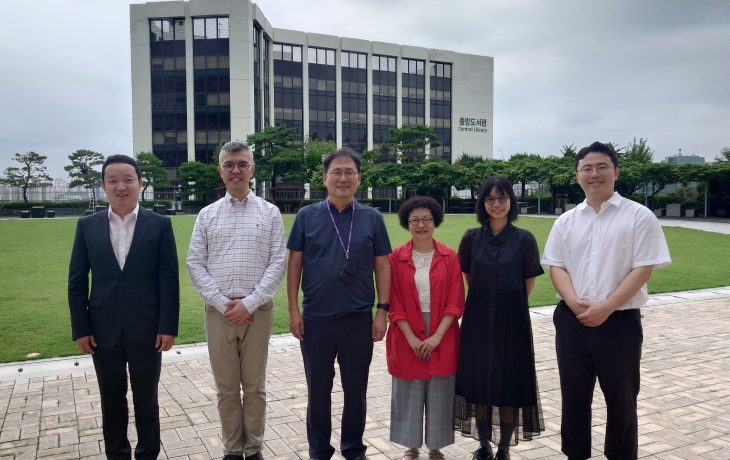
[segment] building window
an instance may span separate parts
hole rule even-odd
[[[396,58],[390,56],[372,55],[373,103],[373,149],[378,150],[382,144],[386,141],[389,131],[397,127],[397,89]],[[389,155],[382,161],[396,161],[395,155]]]
[[[404,127],[425,124],[425,61],[412,59],[402,59],[402,126]]]
[[[367,54],[341,51],[341,76],[342,124],[342,146],[349,146],[360,154],[367,149]]]
[[[176,167],[187,160],[187,127],[185,61],[185,36],[184,19],[176,18],[150,19],[151,106],[152,118],[152,151],[161,160],[164,167]]]
[[[309,94],[309,138],[336,142],[336,82],[335,51],[331,49],[308,47]]]
[[[264,96],[264,100],[263,104],[264,108],[264,128],[271,126],[270,113],[270,40],[267,35],[263,32],[263,76]]]
[[[297,45],[274,43],[272,48],[273,52],[274,76],[274,103],[275,125],[285,125],[296,130],[300,135],[303,143],[303,93],[302,70],[302,47]]]
[[[451,163],[451,137],[452,133],[451,129],[452,113],[452,64],[448,63],[431,62],[430,67],[430,125],[439,139],[441,145],[431,148],[430,155],[442,158]]]
[[[252,40],[253,44],[253,56],[254,78],[254,131],[259,133],[262,129],[262,107],[261,84],[261,41],[262,29],[256,24],[254,23]]]
[[[206,17],[204,18],[193,18],[193,65],[195,108],[195,161],[210,163],[214,152],[218,144],[230,141],[231,137],[230,110],[229,32],[228,17]]]

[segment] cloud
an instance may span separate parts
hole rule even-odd
[[[681,151],[703,155],[711,161],[723,146],[730,145],[730,85],[726,84],[730,69],[730,3],[725,0],[641,0],[556,1],[404,0],[304,0],[293,2],[262,0],[257,3],[274,27],[494,56],[495,61],[494,150],[496,157],[527,151],[547,155],[557,153],[564,144],[584,145],[598,138],[625,145],[635,137],[647,137],[657,160]],[[29,0],[3,4],[5,21],[0,31],[0,58],[5,72],[0,73],[0,170],[10,165],[12,153],[33,150],[49,156],[48,165],[52,175],[62,177],[68,154],[82,147],[102,152],[131,154],[131,93],[128,2],[82,0]]]

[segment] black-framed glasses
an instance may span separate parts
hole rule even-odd
[[[236,163],[230,162],[225,162],[222,166],[223,169],[229,172],[233,172],[236,168],[236,167],[243,172],[247,171],[251,166],[251,163],[245,162]]]
[[[424,225],[428,225],[434,221],[433,217],[429,216],[425,216],[427,217],[417,218],[413,218],[409,220],[408,221],[409,224],[413,226],[417,226],[418,224],[423,223]]]
[[[504,204],[508,201],[509,201],[509,196],[506,196],[502,195],[504,196],[494,197],[488,197],[483,200],[486,204],[491,206],[495,204],[495,203]]]

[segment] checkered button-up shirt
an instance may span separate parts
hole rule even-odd
[[[252,313],[259,307],[273,298],[283,278],[285,271],[285,249],[283,221],[278,208],[251,192],[241,201],[227,193],[223,198],[201,210],[197,218],[191,238],[187,259],[188,271],[194,287],[206,303],[225,313],[226,309],[225,303],[231,299],[242,298],[245,307]]]

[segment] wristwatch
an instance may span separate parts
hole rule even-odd
[[[385,311],[389,311],[390,307],[390,304],[388,303],[377,303],[376,306],[377,309],[382,309]]]

